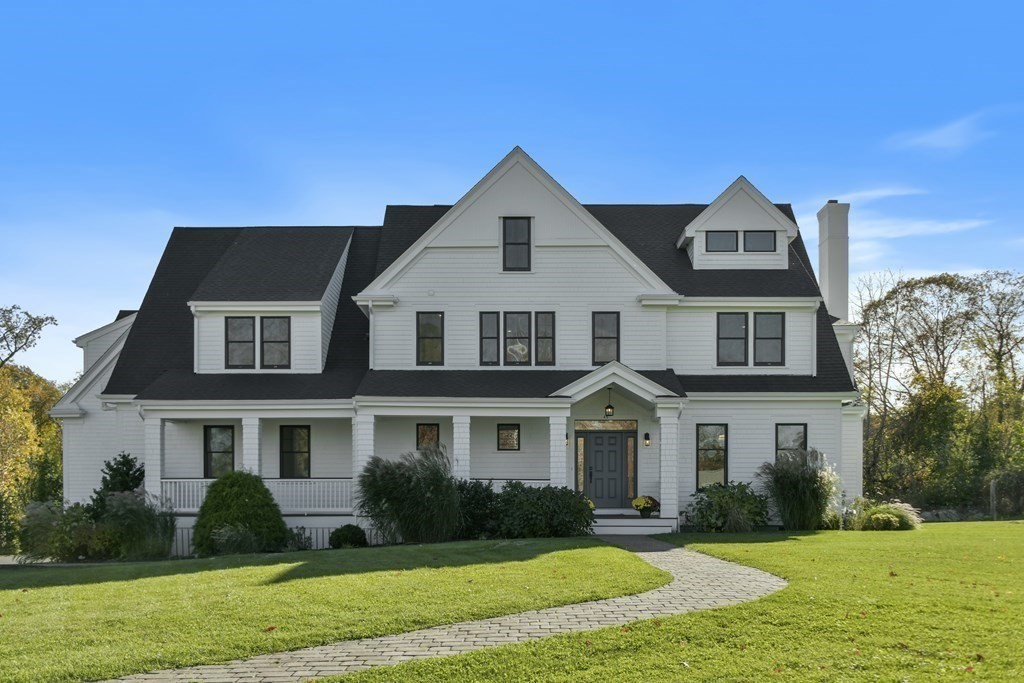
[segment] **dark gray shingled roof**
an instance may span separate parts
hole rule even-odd
[[[486,397],[499,398],[538,398],[551,396],[569,384],[592,372],[587,370],[369,370],[355,393],[360,396],[374,396],[389,397],[396,396],[454,398]],[[684,395],[675,374],[670,370],[658,371],[638,371],[638,373],[680,396]]]
[[[352,235],[353,228],[297,227],[242,228],[234,241],[198,286],[192,296],[194,301],[320,301]]]
[[[239,400],[349,398],[354,395],[543,398],[587,373],[583,371],[541,370],[494,370],[368,371],[368,320],[351,300],[452,207],[444,205],[425,206],[387,206],[383,227],[259,228],[175,228],[104,393],[133,394],[147,400]],[[193,318],[186,302],[196,300],[318,300],[347,241],[352,240],[340,301],[323,374],[193,374]],[[585,207],[675,291],[688,296],[819,296],[819,292],[800,236],[790,243],[789,270],[694,270],[685,251],[674,248],[677,237],[707,205],[681,204],[677,205],[589,205]],[[770,376],[675,376],[671,370],[640,373],[676,393],[707,391],[846,391],[853,390],[825,307],[819,309],[818,373],[816,377]],[[294,274],[316,271],[307,283]],[[794,216],[789,205],[779,207],[790,219]],[[261,272],[261,278],[246,277],[246,273]]]

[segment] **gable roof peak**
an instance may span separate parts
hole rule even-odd
[[[739,175],[731,184],[692,221],[686,226],[676,241],[676,248],[682,248],[686,241],[692,238],[699,229],[714,217],[717,212],[741,192],[745,194],[765,211],[774,221],[778,225],[780,230],[784,229],[790,242],[798,235],[798,229],[795,222],[766,197],[761,191],[743,175]]]

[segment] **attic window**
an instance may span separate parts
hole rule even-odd
[[[744,231],[744,252],[776,252],[776,235],[775,231]]]
[[[507,272],[529,272],[531,267],[530,248],[531,219],[523,217],[505,217],[503,221],[502,239],[503,253],[503,270]]]
[[[738,231],[709,231],[705,233],[706,234],[706,252],[738,252]]]

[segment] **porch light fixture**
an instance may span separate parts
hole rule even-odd
[[[614,416],[614,407],[611,403],[611,387],[608,390],[608,398],[609,402],[604,409],[604,413],[605,417],[609,418]]]
[[[568,446],[569,444],[569,436],[567,431],[565,434],[565,445]]]
[[[651,446],[651,439],[650,434],[649,432],[645,432],[643,440],[643,444],[646,448],[647,447]]]

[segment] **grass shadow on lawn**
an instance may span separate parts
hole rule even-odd
[[[177,559],[161,561],[50,566],[44,565],[17,565],[0,567],[0,590],[81,585],[211,572],[260,566],[269,567],[280,565],[281,571],[266,581],[267,585],[311,578],[380,572],[394,572],[530,560],[545,554],[573,548],[608,545],[593,536],[575,539],[505,539],[488,542],[459,542],[432,544],[383,546],[338,550],[325,550],[249,555],[235,555],[193,559]]]

